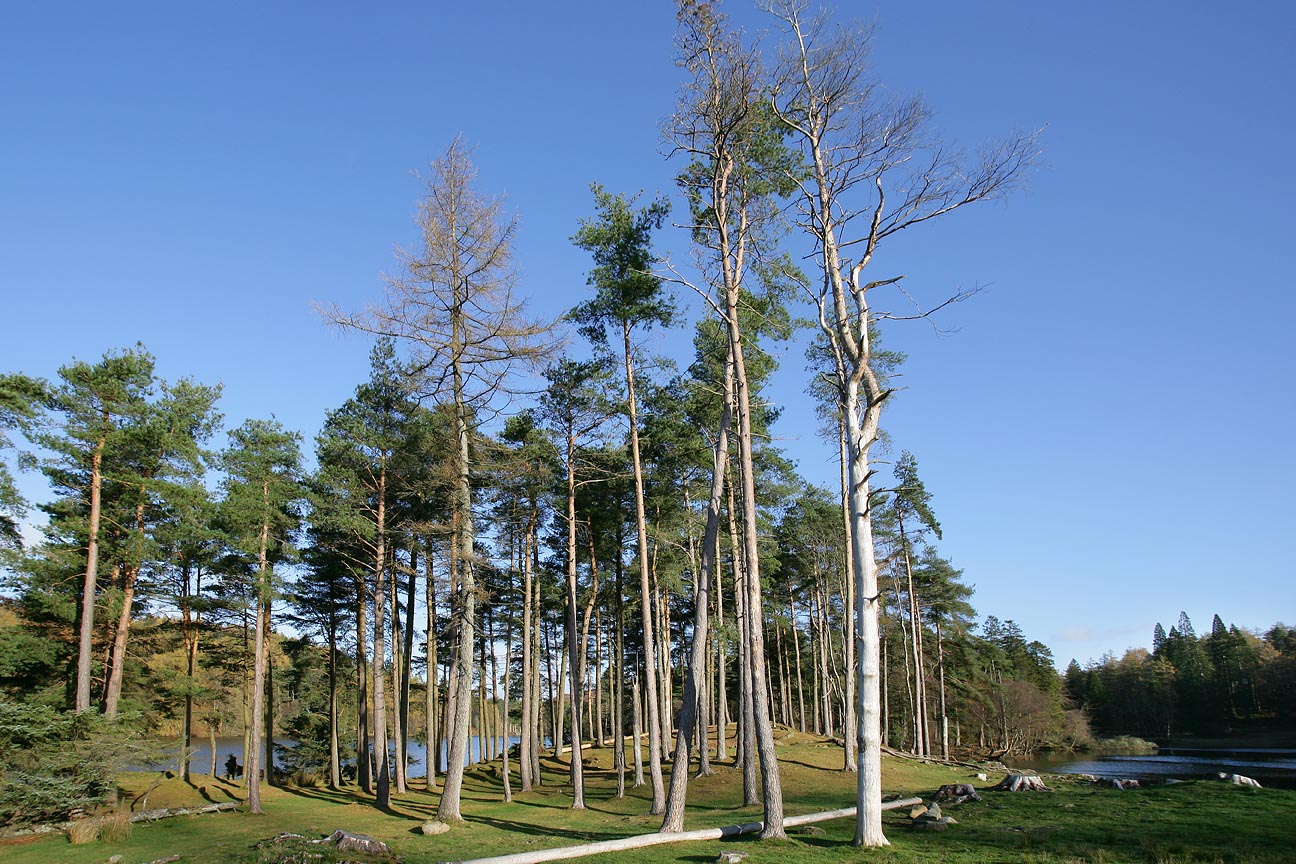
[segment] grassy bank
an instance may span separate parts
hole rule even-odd
[[[1251,789],[1201,782],[1125,792],[1051,780],[1056,793],[984,793],[982,800],[946,810],[960,821],[941,834],[912,830],[904,813],[895,810],[884,817],[891,848],[864,853],[849,846],[853,821],[836,820],[777,844],[749,839],[676,844],[616,854],[608,859],[623,863],[712,861],[721,848],[742,849],[751,864],[873,860],[883,862],[986,862],[1203,864],[1210,862],[1273,864],[1294,860],[1289,832],[1296,823],[1296,792]],[[0,856],[8,864],[100,864],[119,854],[123,864],[140,864],[179,853],[183,861],[219,863],[253,861],[252,845],[283,831],[320,835],[342,828],[384,839],[409,864],[452,860],[614,838],[657,830],[659,818],[647,816],[647,789],[628,790],[626,799],[615,800],[610,750],[587,751],[587,811],[572,811],[562,781],[567,764],[545,760],[546,787],[503,804],[498,765],[469,771],[462,805],[468,822],[445,835],[424,838],[417,828],[435,813],[436,795],[416,790],[394,798],[390,812],[379,812],[360,794],[322,789],[268,789],[263,795],[266,816],[229,813],[174,818],[135,827],[128,841],[70,845],[63,836],[2,842]],[[851,805],[855,778],[840,771],[841,751],[827,742],[793,733],[785,737],[779,749],[788,815]],[[741,776],[726,764],[711,777],[690,782],[689,829],[760,819],[760,807],[741,807]],[[975,781],[971,771],[888,759],[883,782],[888,792],[928,795],[942,783],[969,781],[980,787],[994,784]],[[165,781],[149,794],[149,807],[180,806],[240,799],[243,790],[220,779],[196,775],[192,787],[176,779]],[[139,794],[157,775],[124,776],[125,795]]]

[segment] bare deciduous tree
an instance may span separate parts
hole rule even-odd
[[[432,164],[418,215],[422,248],[401,254],[404,273],[387,277],[384,302],[350,315],[334,307],[324,310],[327,318],[340,326],[400,339],[408,349],[421,394],[451,406],[456,478],[451,492],[453,514],[457,596],[454,611],[457,639],[457,677],[448,684],[453,712],[448,712],[448,766],[437,817],[443,821],[461,821],[460,798],[468,739],[477,591],[476,587],[469,442],[471,426],[497,407],[496,400],[514,392],[518,373],[544,359],[553,348],[551,324],[529,318],[514,291],[516,278],[512,248],[517,219],[505,215],[502,199],[485,196],[475,190],[476,172],[464,143],[458,139]]]
[[[724,476],[728,460],[730,422],[734,423],[742,510],[742,548],[748,618],[747,636],[754,661],[750,666],[750,693],[755,741],[760,760],[764,814],[762,837],[784,837],[781,786],[770,718],[763,632],[755,495],[751,394],[745,354],[747,337],[743,329],[744,282],[773,211],[769,200],[778,193],[778,173],[768,170],[785,155],[763,103],[763,71],[757,52],[743,45],[739,35],[724,28],[724,19],[711,3],[680,0],[678,14],[677,61],[691,74],[666,133],[676,152],[692,160],[679,179],[689,197],[701,267],[716,291],[699,291],[723,323],[726,341],[725,408],[716,440],[714,471],[703,545],[694,638],[695,647],[681,713],[681,734],[663,831],[681,831],[687,773],[679,765],[686,762],[694,720],[693,699],[705,667],[703,651],[707,637],[707,590],[716,550]]]
[[[855,611],[859,658],[858,729],[860,768],[858,772],[856,846],[888,845],[881,826],[881,800],[878,590],[871,518],[870,449],[878,436],[881,407],[891,392],[873,369],[870,326],[883,319],[926,316],[934,309],[911,316],[892,316],[873,307],[873,292],[896,284],[902,276],[873,280],[864,276],[880,243],[890,236],[975,202],[998,198],[1013,188],[1038,156],[1036,134],[1019,134],[984,150],[970,163],[951,153],[926,131],[930,112],[919,99],[887,100],[871,73],[868,57],[870,33],[866,28],[831,26],[825,16],[804,19],[805,4],[799,0],[769,0],[764,7],[782,22],[785,37],[771,102],[777,115],[800,146],[808,172],[798,201],[800,225],[810,235],[823,279],[806,286],[817,311],[818,323],[829,343],[835,386],[846,426],[849,499],[855,578]],[[941,306],[967,295],[954,295]]]

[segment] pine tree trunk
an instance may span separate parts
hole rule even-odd
[[[412,663],[414,651],[414,630],[416,599],[416,581],[418,569],[418,554],[417,545],[410,545],[410,565],[406,586],[402,662],[402,672],[398,712],[400,733],[397,745],[397,751],[401,769],[401,777],[399,791],[403,793],[409,776],[410,700],[411,693]]]
[[[337,654],[337,623],[331,593],[330,595],[330,610],[328,616],[328,710],[330,769],[329,789],[336,791],[342,787],[339,731],[338,681]]]
[[[531,623],[533,618],[532,607],[532,575],[529,550],[534,519],[533,514],[525,530],[520,551],[520,561],[523,578],[523,605],[521,635],[522,643],[522,677],[521,732],[519,750],[520,792],[529,792],[533,789],[531,748],[533,743],[532,731],[536,721],[531,681],[532,671]]]
[[[376,807],[387,810],[390,806],[390,790],[391,780],[387,733],[386,676],[386,605],[387,589],[385,580],[387,567],[385,509],[385,486],[386,474],[384,466],[379,472],[376,525],[376,546],[373,565],[375,574],[373,652],[372,661],[373,689],[374,754],[376,765]]]
[[[439,707],[438,677],[439,671],[436,625],[436,591],[433,552],[430,540],[425,556],[425,610],[426,620],[425,633],[427,660],[427,669],[425,693],[426,752],[425,756],[426,770],[426,788],[429,792],[436,784],[439,756],[439,733],[437,720]]]
[[[623,337],[632,467],[634,479],[642,623],[644,648],[645,690],[648,702],[649,771],[652,788],[651,815],[663,815],[665,796],[662,774],[662,734],[656,665],[657,651],[654,641],[654,626],[650,580],[650,564],[646,520],[644,483],[638,431],[637,408],[629,323],[628,319],[623,322]]]
[[[511,743],[509,723],[509,684],[511,665],[513,655],[512,640],[512,624],[506,627],[505,642],[504,674],[502,688],[502,700],[500,708],[500,725],[503,737],[503,745],[501,749],[501,772],[503,788],[502,795],[505,802],[512,802],[512,793],[509,754]],[[498,675],[497,660],[492,651],[492,691],[494,691]]]
[[[638,674],[636,674],[633,683],[632,693],[633,707],[633,727],[632,731],[633,739],[633,745],[634,789],[645,785],[641,742],[643,733],[642,728],[642,697]]]
[[[726,471],[728,465],[729,431],[731,422],[730,401],[726,392],[713,458],[713,474],[708,499],[700,562],[696,575],[695,617],[690,662],[686,676],[670,786],[661,832],[682,832],[687,790],[690,746],[698,716],[697,697],[700,681],[705,674],[709,632],[710,581],[717,570],[720,519]],[[705,707],[703,703],[701,746],[704,768],[710,769],[706,762]],[[731,389],[732,377],[727,363],[725,379],[727,391]]]
[[[617,780],[615,798],[622,799],[625,795],[625,750],[626,746],[624,709],[625,697],[625,657],[624,634],[624,591],[622,562],[623,556],[619,543],[615,565],[615,661],[616,673],[614,681],[613,723],[615,739],[614,762]]]
[[[191,782],[190,764],[193,752],[192,735],[194,692],[197,674],[197,661],[199,641],[198,619],[192,607],[193,596],[201,594],[201,569],[196,575],[195,595],[190,595],[190,573],[187,563],[182,572],[182,625],[186,655],[186,685],[184,710],[181,767],[181,776],[186,783]],[[215,779],[214,760],[211,775]]]
[[[87,563],[83,582],[80,613],[75,702],[75,711],[80,712],[90,709],[93,644],[94,615],[97,590],[97,575],[101,508],[102,462],[106,439],[106,433],[98,439],[91,457],[90,500],[88,519]],[[106,427],[109,421],[108,412],[103,411],[103,422]]]
[[[357,730],[357,779],[362,790],[367,794],[373,794],[373,773],[370,752],[371,742],[369,709],[367,621],[367,583],[364,574],[356,574],[357,605],[356,616],[357,624],[356,628],[357,710],[358,715]]]
[[[262,524],[259,547],[255,633],[253,682],[250,721],[247,725],[249,738],[245,753],[245,771],[248,793],[248,813],[262,814],[260,789],[261,775],[261,719],[264,713],[269,623],[270,571],[268,559],[269,516]],[[268,482],[263,482],[263,499],[268,512]],[[270,768],[268,764],[266,770],[268,775]]]
[[[577,531],[575,503],[576,492],[575,471],[575,433],[569,428],[566,441],[567,524],[566,537],[567,570],[566,575],[567,607],[567,631],[569,678],[571,694],[570,712],[571,738],[570,777],[573,789],[572,809],[585,809],[584,788],[581,717],[582,666],[577,628]]]
[[[402,623],[399,605],[399,590],[397,574],[397,562],[393,561],[390,581],[392,660],[392,728],[394,784],[396,793],[404,794],[406,790],[405,779],[406,761],[403,757],[404,728],[402,719],[401,698],[404,676],[404,652],[402,642]]]
[[[108,676],[105,690],[104,715],[111,718],[117,715],[124,673],[124,667],[138,570],[133,566],[121,567],[122,579],[122,605],[114,631],[108,668]]]
[[[263,616],[265,631],[265,693],[264,710],[260,720],[264,725],[262,738],[264,750],[263,765],[266,785],[272,787],[277,785],[274,773],[274,728],[275,696],[272,650],[273,642],[273,630],[271,625],[272,613],[271,597],[266,596],[262,601],[264,607]]]

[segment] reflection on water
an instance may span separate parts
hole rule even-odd
[[[216,773],[224,774],[226,761],[232,754],[240,765],[246,764],[243,737],[216,737]],[[190,760],[191,770],[198,773],[208,773],[212,764],[210,738],[193,738],[191,742],[192,754]],[[424,777],[427,752],[425,745],[410,741],[407,747],[411,777]],[[167,760],[152,766],[140,766],[156,769],[179,769],[180,740],[176,737],[162,741],[173,755]],[[468,752],[465,759],[465,765],[481,761],[482,739],[478,736],[472,736],[469,741]],[[295,741],[278,737],[274,743],[283,747],[295,747]],[[444,744],[441,749],[442,765],[446,762],[447,749]],[[276,754],[275,767],[284,767],[281,758]],[[514,736],[509,739],[510,744],[517,744],[521,738]],[[497,738],[495,749],[497,753],[503,738]],[[487,753],[490,749],[490,739],[486,738]]]
[[[1165,779],[1170,778],[1183,779],[1212,778],[1219,772],[1244,774],[1268,786],[1296,789],[1296,750],[1269,748],[1243,748],[1227,750],[1176,748],[1165,748],[1153,755],[1097,755],[1082,753],[1041,753],[1029,758],[1010,759],[1008,764],[1015,769],[1027,769],[1045,773],[1088,774],[1103,777]]]

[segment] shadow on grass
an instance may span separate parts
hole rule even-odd
[[[471,816],[468,821],[496,828],[502,831],[511,831],[520,832],[531,837],[562,837],[586,843],[617,839],[649,832],[597,831],[558,828],[554,826],[516,821],[484,816]]]

